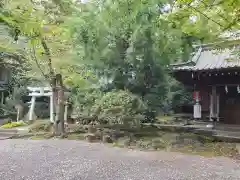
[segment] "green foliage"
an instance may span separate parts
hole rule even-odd
[[[173,92],[172,96],[172,99],[171,108],[175,111],[182,107],[182,106],[187,105],[193,105],[192,91],[189,90],[181,84],[177,84],[173,87],[172,92]]]
[[[169,83],[167,87],[167,92],[165,97],[163,101],[164,102],[159,104],[163,107],[161,108],[165,114],[168,114],[174,111],[176,111],[184,105],[188,105],[192,104],[192,91],[183,86],[180,82],[176,81],[173,77],[169,76],[167,80]]]
[[[42,101],[38,102],[40,101],[36,102],[35,109],[35,111],[34,112],[37,117],[37,118],[42,119],[46,119],[50,117],[50,113],[49,102],[40,102]]]
[[[102,98],[98,99],[92,109],[93,115],[97,116],[100,122],[100,123],[119,124],[126,124],[139,125],[140,122],[144,120],[144,118],[143,114],[146,110],[146,106],[142,100],[137,96],[129,92],[120,90],[120,91],[115,90],[117,91],[112,91],[105,94]]]
[[[11,43],[11,48],[7,47],[9,42],[1,41],[0,48],[12,54],[21,66],[11,66],[16,77],[13,83],[27,84],[28,80],[33,80],[32,76],[39,77],[44,74],[44,78],[48,78],[51,68],[64,74],[64,83],[72,89],[71,99],[76,114],[93,115],[93,109],[101,120],[108,116],[113,118],[109,121],[123,123],[123,119],[130,119],[137,114],[148,120],[153,119],[160,112],[168,113],[185,103],[190,103],[190,95],[181,85],[168,76],[165,65],[178,60],[188,60],[192,49],[192,44],[198,40],[208,40],[213,39],[227,27],[238,28],[239,1],[230,0],[218,1],[204,0],[199,1],[181,0],[174,1],[160,0],[141,1],[125,0],[117,0],[93,1],[89,3],[77,5],[64,0],[42,1],[38,3],[28,0],[1,4],[0,22],[5,25],[5,35],[1,39],[18,40],[15,44]],[[138,99],[139,104],[144,103],[144,109],[139,112],[130,105],[134,98]],[[122,99],[119,105],[113,104],[125,94],[128,99]],[[43,47],[43,39],[47,44],[50,54]],[[170,3],[170,9],[167,11],[163,8]],[[10,64],[5,58],[2,64]],[[191,17],[196,17],[196,21],[190,21]],[[99,113],[95,110],[99,108],[103,108]],[[226,17],[230,22],[225,21],[222,16]],[[27,73],[29,69],[35,73]],[[73,58],[77,62],[70,62]],[[24,80],[24,76],[29,77]]]
[[[66,69],[72,65],[70,62],[62,61],[71,57],[71,53],[70,48],[71,44],[69,40],[66,28],[62,26],[62,22],[64,22],[68,7],[71,4],[61,0],[57,1],[42,1],[38,2],[27,0],[15,1],[6,1],[2,4],[0,16],[0,25],[3,25],[7,27],[9,42],[1,41],[0,47],[4,47],[7,51],[11,49],[13,51],[19,50],[24,53],[24,62],[28,64],[29,69],[32,73],[24,73],[25,76],[31,78],[37,78],[42,81],[49,81],[49,74],[53,74],[55,69],[60,72],[63,66]],[[19,44],[16,47],[15,44]]]
[[[164,19],[159,9],[165,5],[166,1],[164,0],[159,1],[155,0],[138,2],[129,0],[118,0],[116,1],[109,0],[105,1],[88,3],[80,7],[81,11],[74,13],[68,22],[70,27],[74,46],[78,56],[77,60],[80,63],[86,64],[95,70],[99,78],[104,80],[101,87],[106,91],[111,91],[112,89],[127,90],[140,97],[145,101],[149,108],[149,112],[147,116],[151,118],[155,117],[155,112],[159,111],[161,105],[165,100],[168,87],[168,82],[166,82],[166,77],[165,65],[182,57],[187,47],[182,45],[183,41],[182,38],[184,35],[180,30],[171,27],[168,20]]]
[[[240,2],[233,0],[178,0],[171,4],[170,12],[166,15],[172,23],[175,28],[181,28],[182,31],[188,35],[202,40],[203,41],[211,41],[217,38],[219,34],[225,31],[232,30],[238,30],[240,26],[239,19],[240,11]]]
[[[12,128],[23,126],[27,125],[22,121],[18,121],[20,122],[13,122],[2,125],[1,128],[7,129]]]
[[[101,98],[103,94],[99,89],[95,88],[88,88],[84,89],[78,88],[73,91],[71,97],[70,96],[71,102],[72,102],[74,107],[73,114],[78,116],[83,115],[90,116],[91,114],[91,109],[95,104],[96,100]]]
[[[5,116],[9,116],[12,120],[16,120],[17,114],[17,110],[16,106],[20,105],[21,106],[22,106],[24,111],[26,111],[27,108],[28,110],[27,104],[24,104],[22,100],[23,97],[28,95],[28,91],[27,91],[26,87],[22,86],[24,87],[16,87],[14,88],[14,92],[12,94],[8,95],[8,99],[7,97],[5,104],[0,105],[0,108]]]

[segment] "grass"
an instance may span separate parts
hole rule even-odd
[[[7,123],[1,126],[1,128],[8,129],[17,127],[24,126],[27,124],[22,121],[18,121],[20,122],[13,122]]]

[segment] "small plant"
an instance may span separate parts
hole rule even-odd
[[[18,121],[20,122],[13,122],[2,125],[1,128],[8,129],[16,127],[25,126],[26,124],[22,121]]]

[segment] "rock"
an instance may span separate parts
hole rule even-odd
[[[83,125],[83,128],[87,133],[88,129],[88,125]]]
[[[237,143],[236,146],[236,150],[237,148],[239,155],[240,153],[240,143]]]
[[[115,141],[121,137],[123,136],[119,130],[112,130],[114,131],[110,132],[111,138]]]
[[[95,134],[87,133],[89,134],[84,135],[84,137],[88,142],[92,142],[96,140],[96,138]]]
[[[103,132],[101,130],[97,130],[96,133],[94,133],[96,137],[97,140],[102,140],[103,136]]]
[[[89,124],[88,127],[88,133],[95,133],[97,130],[93,125]]]
[[[136,146],[141,149],[147,149],[151,148],[151,144],[152,146],[151,141],[147,141],[141,140],[140,141],[136,141]]]
[[[152,148],[156,150],[159,149],[164,149],[166,146],[166,144],[162,141],[158,139],[154,139],[156,140],[152,140],[152,145],[151,143]]]
[[[112,143],[113,141],[109,135],[104,135],[102,139],[103,142],[106,143]]]
[[[68,124],[75,124],[76,122],[76,120],[72,118],[68,118],[67,121]]]
[[[72,124],[70,125],[69,126],[69,130],[70,132],[79,133],[86,133],[87,132],[87,128],[80,124]]]
[[[54,131],[54,126],[52,125],[49,129],[49,131],[53,134],[55,130]]]
[[[126,139],[126,141],[125,139],[123,143],[125,147],[129,147],[131,144],[131,143],[130,139]]]

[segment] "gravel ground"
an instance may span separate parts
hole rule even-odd
[[[125,149],[109,147],[102,144],[91,144],[79,141],[61,140],[2,140],[0,143],[0,179],[3,180],[240,180],[240,163],[230,159],[221,157],[215,158],[206,158],[198,156],[184,155],[179,153],[157,152],[149,152],[133,151]]]

